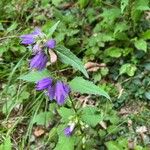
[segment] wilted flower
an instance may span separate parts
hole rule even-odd
[[[27,34],[20,36],[21,40],[22,40],[21,43],[27,45],[29,45],[35,43],[35,38],[40,35],[42,34],[41,30],[37,28],[34,30],[35,31],[30,34]]]
[[[44,78],[37,82],[36,85],[36,90],[43,90],[48,89],[48,86],[49,88],[52,84],[52,80],[53,82],[52,78],[46,77],[48,78]]]
[[[69,86],[60,81],[57,81],[56,85],[55,86],[55,91],[54,98],[57,102],[60,106],[61,105],[64,104],[65,100],[67,97],[70,91],[70,90]]]
[[[72,133],[75,127],[75,124],[73,122],[72,124],[65,128],[64,130],[64,134],[67,136],[71,136]]]
[[[45,45],[47,47],[51,49],[55,48],[56,42],[54,39],[51,39],[47,41]]]
[[[41,70],[45,68],[46,66],[46,62],[47,64],[48,59],[47,55],[43,52],[40,52],[36,54],[31,60],[30,64],[30,68],[33,69]]]

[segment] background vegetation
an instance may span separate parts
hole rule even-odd
[[[144,150],[150,149],[150,68],[150,42],[150,4],[149,0],[60,0],[39,0],[35,1],[31,0],[1,0],[0,3],[0,94],[0,149],[4,150],[19,149],[38,149],[73,150],[88,149],[97,150],[123,150],[127,149]],[[105,98],[88,95],[74,94],[76,105],[93,106],[91,110],[85,110],[84,121],[82,132],[77,130],[79,136],[73,136],[68,138],[61,136],[62,123],[66,124],[72,113],[68,103],[60,108],[53,103],[49,105],[44,95],[35,91],[33,83],[28,83],[18,78],[23,74],[28,73],[28,64],[30,51],[20,44],[19,36],[30,32],[36,27],[40,27],[42,31],[48,34],[49,30],[57,21],[61,21],[53,35],[56,40],[57,44],[61,44],[68,48],[82,60],[90,76],[89,80],[100,86],[110,94],[111,102]],[[65,65],[58,63],[57,70],[60,70],[59,74],[65,79],[71,80],[74,77],[82,74]],[[49,70],[55,73],[55,65]],[[57,110],[55,116],[51,111]],[[97,115],[101,121],[97,122]]]

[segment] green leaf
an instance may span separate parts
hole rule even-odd
[[[114,34],[115,34],[119,32],[125,31],[129,29],[129,25],[126,25],[128,24],[124,22],[120,23],[117,22],[115,27]]]
[[[103,117],[99,114],[101,113],[97,113],[97,108],[96,107],[92,107],[88,106],[89,107],[82,108],[82,111],[81,120],[87,124],[93,127],[95,127],[99,122],[103,120]]]
[[[145,91],[145,96],[149,101],[150,99],[150,91],[146,92]]]
[[[63,121],[66,122],[70,119],[68,118],[74,115],[74,111],[71,109],[63,107],[61,107],[58,111],[58,112],[61,116]]]
[[[36,115],[34,119],[32,120],[34,125],[35,122],[37,125],[48,125],[52,119],[53,115],[52,112],[40,112],[40,113]]]
[[[105,54],[108,56],[117,58],[121,56],[122,52],[122,49],[114,47],[111,47],[105,50]]]
[[[137,49],[139,50],[143,50],[145,53],[147,50],[147,45],[146,41],[142,40],[144,39],[138,39],[140,40],[136,40],[134,44]]]
[[[60,47],[56,47],[55,51],[56,49],[58,56],[63,63],[70,65],[76,69],[80,70],[87,78],[89,77],[86,70],[83,65],[83,64],[79,58],[74,55],[71,51],[63,46],[58,46]]]
[[[46,70],[40,71],[32,71],[25,75],[21,75],[18,79],[21,79],[25,81],[32,82],[36,82],[46,77],[49,77],[50,75],[49,71],[45,69]]]
[[[59,139],[57,144],[54,150],[74,150],[75,139],[73,137],[59,136]]]
[[[73,79],[69,84],[71,88],[74,92],[78,92],[83,94],[87,93],[85,94],[93,94],[103,96],[109,99],[110,99],[109,95],[102,89],[94,84],[94,83],[91,82],[82,78],[83,77],[77,77]]]
[[[18,25],[19,24],[15,22],[8,28],[7,29],[7,33],[8,33],[16,29]]]
[[[80,8],[84,8],[88,5],[89,1],[90,0],[78,0],[79,2]]]
[[[53,34],[57,27],[60,22],[61,21],[57,21],[49,30],[47,36],[49,38],[50,38],[52,34]]]
[[[0,145],[0,150],[12,150],[12,146],[10,137],[8,137],[4,140],[3,144]]]
[[[122,65],[119,71],[120,71],[120,75],[126,73],[130,76],[133,76],[134,75],[136,70],[137,70],[137,67],[135,65],[127,63],[127,64]]]
[[[145,40],[149,40],[150,38],[150,29],[148,30],[143,33],[142,34],[142,38]]]
[[[124,11],[124,10],[128,4],[129,0],[121,0],[121,13],[125,12]]]

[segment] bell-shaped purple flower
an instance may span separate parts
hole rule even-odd
[[[30,68],[32,69],[43,70],[46,66],[46,62],[47,64],[48,59],[47,55],[43,52],[40,52],[38,53],[31,59],[30,64]]]
[[[35,43],[35,38],[40,35],[42,34],[41,30],[37,28],[30,34],[26,34],[21,36],[20,37],[22,41],[20,42],[25,45],[29,45]]]
[[[72,133],[75,127],[75,124],[73,122],[72,124],[65,128],[64,130],[64,134],[67,136],[71,136]]]
[[[55,48],[56,42],[54,39],[52,39],[48,40],[45,44],[45,46],[51,49]]]
[[[53,82],[52,78],[46,77],[48,78],[44,78],[40,80],[36,83],[36,90],[43,90],[48,89],[48,86],[49,88],[52,84],[52,80]]]
[[[70,91],[70,90],[69,86],[60,81],[57,81],[56,85],[55,86],[55,93],[54,98],[57,102],[60,106],[61,105],[64,104],[65,100],[67,97]]]
[[[56,86],[52,85],[48,87],[48,95],[50,100],[53,100],[55,95],[55,87]]]

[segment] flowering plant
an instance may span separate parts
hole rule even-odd
[[[101,120],[100,116],[95,115],[96,111],[92,108],[81,106],[77,106],[76,102],[73,100],[74,92],[77,92],[83,94],[93,94],[103,96],[109,99],[109,95],[105,91],[99,87],[95,85],[90,81],[86,80],[82,77],[77,77],[73,79],[67,83],[67,82],[63,80],[62,76],[56,75],[49,71],[49,64],[52,65],[59,60],[65,64],[70,65],[74,68],[80,70],[84,74],[86,78],[88,78],[88,74],[82,63],[80,59],[75,56],[71,51],[63,46],[59,45],[54,38],[48,38],[48,36],[43,33],[40,29],[36,28],[32,33],[20,36],[21,44],[28,45],[30,46],[32,53],[32,57],[29,63],[30,73],[22,76],[19,78],[27,81],[31,81],[31,75],[35,85],[35,89],[38,91],[44,91],[46,98],[47,96],[51,104],[54,100],[58,105],[58,112],[62,119],[64,126],[60,126],[61,130],[66,138],[71,137],[75,134],[75,135],[79,135],[78,130],[83,131],[87,127],[89,127],[89,125],[94,126]],[[88,115],[93,115],[97,119],[93,122],[89,121]],[[58,24],[57,22],[55,25],[51,27],[50,31],[53,30],[52,34],[55,30]],[[69,100],[70,104],[66,101]],[[64,116],[65,113],[68,116]],[[35,76],[36,80],[34,80]]]

